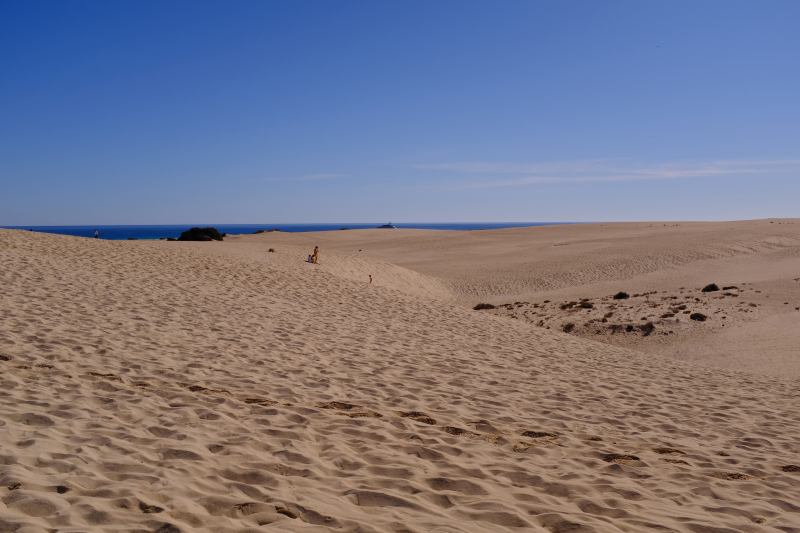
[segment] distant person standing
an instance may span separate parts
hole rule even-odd
[[[94,230],[94,235],[95,239],[99,238],[99,233],[97,229]]]
[[[319,250],[318,246],[315,246],[314,253],[314,263],[318,263]]]
[[[373,283],[372,282],[372,277],[373,276],[369,275],[369,284]]]

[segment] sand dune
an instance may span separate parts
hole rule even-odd
[[[233,238],[223,243],[110,242],[0,229],[0,531],[352,531],[367,532],[600,531],[800,531],[800,422],[796,379],[691,364],[577,336],[469,308],[470,299],[528,294],[551,299],[596,289],[600,298],[619,280],[640,293],[660,275],[667,280],[680,268],[697,269],[697,262],[779,255],[792,265],[797,253],[792,230],[755,250],[739,244],[712,248],[711,257],[682,259],[678,251],[663,259],[645,250],[617,275],[612,266],[627,264],[612,247],[587,244],[583,269],[564,261],[564,272],[538,288],[548,269],[525,276],[525,244],[508,243],[518,230],[503,230],[495,237],[510,253],[493,276],[489,259],[461,260],[445,241],[465,236],[412,235],[339,232],[335,235],[265,235]],[[320,266],[302,262],[314,240],[324,247]],[[406,248],[412,261],[390,260]],[[368,258],[370,238],[379,250]],[[774,312],[764,319],[791,320]],[[558,241],[569,235],[548,229]],[[778,283],[765,278],[738,281]],[[470,241],[467,253],[481,254]]]
[[[588,224],[464,232],[420,230],[372,230],[245,237],[310,246],[318,243],[324,247],[379,258],[442,280],[465,307],[484,302],[498,304],[531,303],[498,313],[557,329],[574,322],[573,334],[655,355],[717,367],[800,379],[800,221],[796,218],[712,223],[686,222]],[[712,317],[700,327],[688,320],[662,319],[669,306],[649,307],[654,302],[665,304],[664,298],[675,297],[684,303],[690,293],[703,301],[692,309]],[[587,299],[596,303],[620,291],[641,295],[610,310],[608,301],[593,311],[559,310],[560,305]],[[639,325],[644,316],[656,326],[655,335],[610,335],[609,326]],[[725,291],[703,295],[700,289],[710,283],[738,288],[731,297],[719,298]],[[617,311],[615,317],[602,325],[588,322],[610,311]],[[546,299],[552,302],[546,312],[541,306]],[[652,294],[653,301],[645,301],[644,294]]]

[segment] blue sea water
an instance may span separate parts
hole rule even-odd
[[[215,227],[220,233],[237,234],[251,234],[258,230],[278,229],[283,232],[307,232],[339,230],[343,228],[355,229],[375,228],[385,223],[362,223],[356,224],[341,223],[337,224],[196,224],[174,225],[116,225],[94,226],[1,226],[4,228],[30,230],[47,233],[93,238],[95,229],[99,232],[99,238],[109,240],[145,239],[176,238],[192,227]],[[407,228],[445,230],[482,230],[564,224],[572,223],[522,222],[514,223],[395,223],[396,228]]]

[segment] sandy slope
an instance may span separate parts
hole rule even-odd
[[[800,240],[800,219],[776,219],[712,223],[631,223],[571,225],[468,232],[418,230],[377,230],[341,231],[310,234],[265,235],[245,238],[338,250],[379,258],[443,280],[466,307],[482,302],[497,304],[524,302],[542,304],[546,299],[561,304],[586,298],[596,301],[622,291],[630,293],[658,293],[657,300],[666,296],[700,296],[700,289],[710,283],[741,288],[741,298],[712,299],[703,297],[702,306],[696,309],[713,317],[701,327],[659,318],[661,314],[647,309],[645,299],[626,301],[628,316],[623,323],[615,318],[609,325],[637,323],[643,315],[654,321],[658,333],[673,331],[673,336],[610,335],[606,328],[598,335],[596,326],[576,327],[574,334],[664,357],[750,372],[800,378]],[[558,329],[568,322],[581,326],[595,317],[592,313],[559,312],[552,304],[547,312],[537,309],[526,316],[535,324],[542,320]],[[745,302],[758,304],[747,313],[739,309]],[[535,310],[525,307],[516,310],[517,318],[524,319],[523,312]],[[604,305],[595,310],[610,311]]]
[[[111,242],[0,229],[0,531],[382,531],[386,532],[535,531],[800,531],[800,472],[800,423],[797,381],[665,361],[656,363],[634,351],[467,309],[452,277],[432,277],[375,259],[324,249],[321,266],[302,263],[309,247],[286,236],[241,237],[222,243]],[[488,289],[510,283],[501,276]]]

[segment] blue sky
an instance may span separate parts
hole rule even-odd
[[[543,2],[406,1],[178,2],[0,1],[0,225],[363,222],[710,220],[800,216],[800,1]]]

